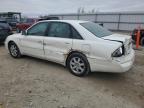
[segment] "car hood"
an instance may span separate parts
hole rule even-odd
[[[124,42],[131,41],[131,36],[119,34],[111,34],[113,35],[102,37],[102,38],[106,40],[116,41],[126,43]]]

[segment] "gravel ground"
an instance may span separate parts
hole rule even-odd
[[[136,51],[136,59],[134,64],[132,68],[129,72],[119,74],[105,73],[96,72],[98,73],[91,73],[88,77],[81,78],[71,75],[67,69],[60,65],[47,61],[29,57],[24,57],[19,59],[15,59],[10,56],[5,49],[2,44],[0,47],[0,108],[144,108],[144,51]]]

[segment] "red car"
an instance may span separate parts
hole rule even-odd
[[[25,19],[25,20],[21,22],[16,25],[16,31],[19,33],[24,30],[25,30],[31,26],[33,24],[37,22],[37,19],[29,18]]]

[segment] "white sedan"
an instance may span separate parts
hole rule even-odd
[[[71,73],[77,76],[82,76],[86,75],[90,72],[96,72],[94,71],[103,72],[125,72],[129,70],[132,66],[134,61],[135,56],[134,51],[132,47],[131,37],[125,35],[115,34],[96,24],[92,22],[85,21],[69,20],[52,20],[50,21],[41,21],[35,24],[31,27],[19,34],[14,34],[8,37],[5,42],[5,45],[12,57],[17,58],[21,57],[23,55],[27,55],[59,63],[65,66],[69,69]]]

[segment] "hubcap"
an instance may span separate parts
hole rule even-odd
[[[10,51],[12,55],[13,56],[17,56],[17,51],[18,53],[17,48],[15,45],[11,45],[10,47]]]
[[[70,67],[73,72],[77,74],[79,74],[83,73],[85,69],[85,65],[83,60],[81,58],[77,57],[73,57],[70,61]]]

